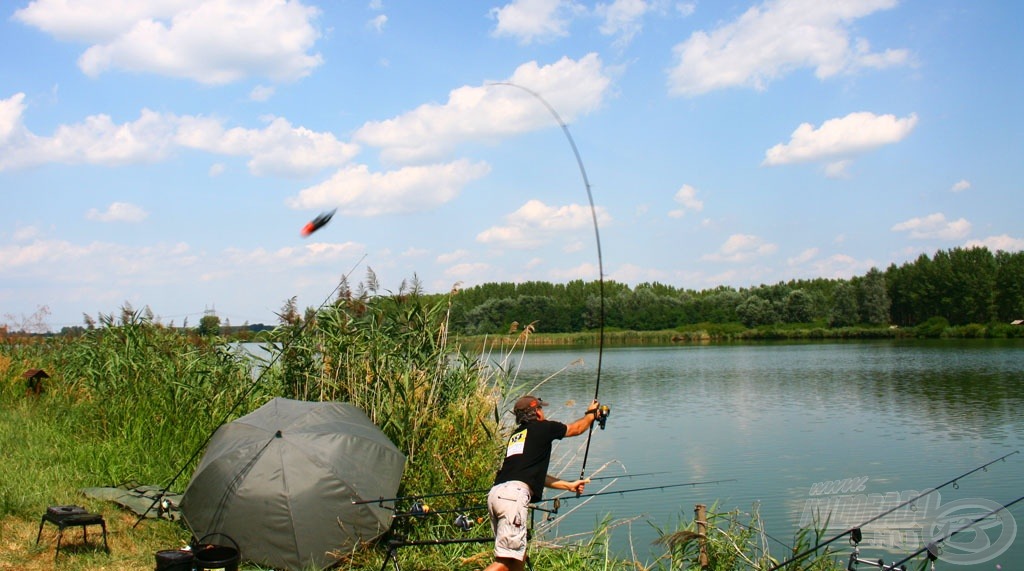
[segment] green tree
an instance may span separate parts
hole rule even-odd
[[[987,248],[981,247],[955,248],[949,252],[952,275],[949,284],[950,289],[947,294],[953,301],[945,314],[953,325],[964,325],[970,323],[987,323],[992,319],[995,306],[994,299],[997,267],[995,258]]]
[[[836,287],[833,293],[833,303],[830,324],[833,327],[844,327],[856,324],[858,319],[858,310],[856,290],[853,286],[847,283],[842,283]]]
[[[785,299],[783,317],[784,321],[791,323],[806,323],[813,320],[813,301],[810,295],[802,289],[795,289],[788,294]]]
[[[214,314],[206,314],[200,319],[200,323],[198,327],[198,333],[200,336],[207,337],[216,336],[220,334],[220,318]]]
[[[1001,321],[1005,323],[1024,318],[1024,252],[1011,253],[1000,251],[995,256],[997,267],[995,278],[995,293],[994,298],[996,317]]]
[[[862,279],[858,280],[858,296],[860,321],[867,324],[880,325],[890,323],[890,300],[887,288],[885,275],[873,266]]]
[[[778,322],[778,315],[771,301],[755,295],[749,295],[736,309],[736,313],[742,323],[748,327],[756,327],[762,325],[769,325]]]

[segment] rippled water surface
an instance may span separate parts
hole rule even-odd
[[[594,429],[587,465],[588,473],[608,463],[602,474],[668,472],[616,481],[611,490],[711,480],[734,480],[716,484],[600,496],[587,502],[557,524],[558,535],[587,531],[603,516],[640,519],[616,529],[614,545],[625,550],[631,541],[643,551],[657,535],[649,523],[668,529],[692,517],[695,503],[707,504],[717,512],[750,511],[757,505],[774,555],[782,558],[802,520],[805,524],[815,511],[832,514],[826,539],[865,521],[897,503],[941,485],[992,460],[1021,449],[1024,438],[1024,343],[999,341],[940,341],[688,346],[647,348],[605,348],[602,358],[600,400],[613,408],[605,430]],[[943,533],[1024,495],[1024,454],[1018,453],[963,478],[866,527],[862,555],[896,561],[924,546],[925,537]],[[598,352],[594,349],[528,351],[523,359],[517,382],[525,391],[543,382],[535,392],[553,404],[548,418],[567,421],[577,419],[594,395]],[[1024,530],[1017,534],[1016,521],[1024,522],[1024,500],[996,518],[986,518],[982,532],[962,532],[949,541],[937,569],[1024,569]],[[585,436],[559,442],[553,461],[566,477],[578,477]],[[832,490],[819,484],[846,480],[846,489]],[[583,502],[564,501],[559,515]],[[596,481],[586,491],[600,491]],[[845,549],[846,539],[834,544]]]

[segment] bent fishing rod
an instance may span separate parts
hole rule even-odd
[[[437,498],[469,495],[489,492],[490,488],[485,489],[465,490],[458,491],[413,495],[398,496],[390,498],[382,498],[352,501],[353,505],[371,504],[376,503],[383,507],[383,503]],[[626,478],[643,477],[662,474],[673,473],[670,471],[657,471],[637,474],[626,474],[611,476],[592,477],[587,479],[590,482]]]
[[[309,320],[305,320],[300,326],[297,333],[281,351],[277,353],[263,369],[258,376],[238,398],[233,405],[223,416],[217,426],[223,425],[237,410],[245,400],[261,382],[264,376],[282,356],[291,344],[305,329],[309,325]],[[154,500],[133,525],[133,529],[159,504],[163,505],[164,495],[183,473],[188,466],[193,462],[206,447],[216,433],[216,429],[208,434],[206,438],[194,451],[178,471],[156,496]],[[366,257],[365,253],[343,277],[317,308],[316,313],[323,309]]]
[[[515,87],[531,95],[543,104],[554,118],[561,128],[567,139],[575,157],[585,188],[589,203],[594,230],[598,260],[599,280],[599,336],[597,368],[593,401],[598,401],[601,376],[605,327],[605,294],[603,260],[598,219],[589,180],[580,154],[567,125],[551,104],[538,93],[526,87],[510,82],[497,82],[490,84]],[[589,428],[579,479],[584,479],[593,429],[593,423]],[[602,406],[600,425],[603,430],[609,409]]]
[[[951,484],[956,488],[959,480],[982,470],[986,470],[988,466],[1000,461],[1004,461],[1007,457],[1020,453],[1018,449],[953,478],[938,486],[927,490],[871,518],[859,525],[853,527],[790,558],[769,568],[768,571],[774,571],[799,560],[847,535],[904,507]]]

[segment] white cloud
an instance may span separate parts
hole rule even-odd
[[[857,19],[894,7],[898,0],[769,0],[757,6],[751,7],[736,20],[722,25],[710,32],[696,31],[690,38],[674,47],[675,64],[669,71],[669,90],[671,95],[697,95],[724,88],[747,87],[763,90],[768,83],[797,69],[813,68],[818,78],[825,79],[840,73],[865,68],[878,68],[907,64],[910,55],[904,50],[887,50],[882,53],[872,53],[867,40],[857,39],[851,42],[850,30]]]
[[[79,67],[86,74],[93,77],[112,69],[149,73],[190,79],[207,84],[224,84],[252,76],[288,81],[304,77],[322,63],[322,56],[309,53],[320,34],[313,23],[320,11],[297,0],[167,0],[149,2],[131,0],[35,0],[25,7],[14,12],[13,18],[63,40],[92,43],[79,58]]]
[[[666,282],[673,277],[666,272],[655,268],[647,268],[628,263],[620,266],[610,273],[607,277],[616,282],[630,284],[634,284],[649,282]]]
[[[955,193],[964,191],[970,189],[972,185],[969,181],[965,179],[961,179],[961,180],[957,182],[952,186],[950,190]]]
[[[690,16],[696,12],[696,2],[678,2],[675,6],[678,14],[684,17]]]
[[[979,240],[971,240],[965,243],[964,248],[981,247],[985,247],[991,251],[1019,252],[1024,250],[1024,238],[1015,238],[1005,234],[997,236],[992,236]]]
[[[567,254],[570,254],[582,251],[586,246],[581,240],[570,240],[562,245],[561,251]]]
[[[549,277],[556,282],[561,282],[578,279],[589,280],[599,279],[599,269],[597,264],[586,262],[577,266],[564,268],[554,269],[549,272]]]
[[[382,32],[388,20],[388,15],[380,14],[371,19],[367,24],[368,27],[374,30],[379,33]]]
[[[327,181],[302,190],[299,195],[286,201],[290,207],[300,209],[337,207],[342,214],[353,216],[376,216],[390,214],[415,212],[441,205],[455,198],[465,185],[488,174],[491,168],[484,162],[473,163],[464,159],[448,163],[406,167],[393,171],[378,173],[370,172],[366,165],[354,165],[339,170]]]
[[[173,148],[174,117],[144,109],[137,120],[116,125],[108,115],[96,115],[88,117],[79,124],[59,126],[52,137],[37,136],[24,127],[20,113],[25,108],[19,107],[20,94],[0,103],[0,133],[7,132],[7,137],[0,137],[0,171],[31,167],[48,163],[80,164],[84,163],[111,166],[152,162],[165,158]],[[17,112],[9,112],[13,106]]]
[[[476,281],[481,281],[483,277],[489,274],[491,269],[490,265],[486,263],[460,263],[445,269],[444,274],[449,277],[465,280],[476,277]]]
[[[806,265],[805,275],[813,278],[848,279],[856,275],[861,275],[877,265],[873,260],[859,260],[846,254],[836,254]]]
[[[895,232],[909,232],[911,238],[920,239],[933,239],[954,240],[964,238],[970,233],[971,225],[964,217],[954,221],[947,221],[943,213],[934,213],[922,218],[916,217],[892,226],[891,230]]]
[[[807,248],[795,257],[787,259],[787,264],[790,266],[794,266],[804,264],[817,256],[819,252],[819,248]]]
[[[22,116],[25,110],[24,93],[17,93],[10,98],[0,100],[0,145],[4,145],[7,141],[11,139],[19,132],[23,132]],[[0,161],[0,168],[2,168],[2,161]]]
[[[271,118],[264,129],[225,128],[219,120],[194,116],[179,116],[142,109],[138,120],[117,124],[108,115],[92,115],[79,123],[59,126],[51,137],[40,136],[30,132],[23,126],[21,98],[19,94],[9,99],[0,101],[0,134],[6,131],[10,134],[5,138],[0,137],[0,171],[31,167],[49,163],[86,164],[113,166],[156,162],[166,158],[179,148],[195,149],[229,156],[250,156],[249,167],[254,174],[295,176],[314,174],[324,168],[341,166],[357,154],[359,147],[350,143],[342,143],[329,133],[322,133],[295,126],[283,118]]]
[[[15,242],[25,242],[37,238],[41,233],[37,226],[16,226],[12,233],[12,240]]]
[[[25,244],[0,246],[0,267],[5,268],[5,277],[14,278],[18,277],[57,279],[66,284],[103,283],[112,287],[127,283],[158,283],[165,279],[171,279],[171,283],[177,283],[180,278],[178,272],[183,268],[193,265],[197,258],[184,243],[149,245],[124,245],[94,241],[86,245],[81,245],[62,240],[47,240],[39,239]]]
[[[697,191],[692,185],[684,184],[677,192],[674,197],[674,201],[682,206],[682,208],[671,210],[668,214],[670,217],[677,218],[683,217],[687,211],[700,212],[703,208],[703,202],[696,198]]]
[[[267,118],[268,124],[262,129],[231,128],[227,129],[218,121],[197,117],[183,117],[177,131],[176,142],[182,146],[221,154],[237,156],[251,156],[248,165],[250,171],[257,175],[301,176],[314,174],[325,168],[340,166],[346,163],[360,151],[358,145],[341,142],[331,133],[313,131],[304,127],[293,126],[287,119],[276,117]]]
[[[251,101],[262,102],[268,101],[275,93],[275,88],[271,86],[258,85],[250,91],[249,98]]]
[[[721,262],[745,262],[772,254],[777,250],[777,245],[770,243],[765,243],[763,239],[754,235],[740,234],[734,234],[727,239],[717,252],[702,256],[701,260]]]
[[[767,150],[762,164],[770,166],[819,160],[823,158],[847,156],[868,151],[881,146],[898,142],[906,138],[916,125],[917,121],[916,113],[900,119],[892,115],[878,115],[868,112],[855,112],[840,118],[826,120],[818,129],[809,123],[803,123],[793,131],[789,143],[785,144],[780,143]]]
[[[425,256],[429,254],[429,250],[424,248],[411,247],[399,254],[403,257],[412,258],[416,258]]]
[[[812,278],[847,279],[853,276],[862,274],[873,267],[877,267],[876,262],[870,259],[864,260],[859,260],[847,254],[836,254],[823,258],[818,257],[820,252],[818,248],[808,248],[801,252],[797,256],[787,259],[790,277],[804,276]]]
[[[222,163],[216,163],[211,165],[208,171],[208,175],[211,177],[219,177],[225,172],[227,167]]]
[[[94,208],[87,211],[86,216],[87,219],[101,222],[126,222],[137,223],[143,221],[148,217],[149,213],[139,206],[130,203],[120,202],[114,202],[108,206],[107,210],[102,212]]]
[[[599,29],[602,34],[617,37],[615,43],[620,46],[628,45],[632,40],[642,29],[641,21],[644,15],[653,8],[651,3],[645,0],[615,0],[610,4],[598,4],[595,9],[596,13],[604,20]]]
[[[380,148],[383,159],[400,163],[422,161],[442,156],[464,141],[487,141],[556,125],[547,109],[529,93],[511,86],[501,85],[485,85],[476,87],[464,86],[451,91],[446,104],[426,104],[392,119],[364,124],[353,136],[353,141]],[[595,54],[590,54],[577,61],[565,58],[543,67],[533,62],[520,65],[507,81],[539,93],[559,114],[564,121],[570,122],[576,117],[599,109],[612,80],[604,73],[600,58]]]
[[[454,251],[438,255],[436,259],[437,262],[443,264],[451,264],[459,260],[466,258],[470,253],[464,249],[459,249]]]
[[[492,8],[489,15],[498,21],[492,33],[495,37],[511,36],[518,39],[521,44],[529,44],[535,41],[543,42],[568,35],[568,27],[573,16],[584,9],[570,0],[515,0],[500,8]]]
[[[828,163],[825,167],[824,170],[826,177],[835,179],[848,177],[848,170],[852,161],[848,159],[844,159],[842,160]]]
[[[557,236],[575,231],[593,225],[593,217],[589,206],[574,204],[559,207],[549,206],[538,200],[530,200],[517,210],[505,217],[507,225],[492,227],[478,234],[476,240],[481,243],[491,244],[518,249],[527,249],[539,247],[547,243]],[[599,227],[609,223],[611,219],[602,207],[596,207],[596,211]]]

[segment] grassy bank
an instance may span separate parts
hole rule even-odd
[[[189,337],[128,311],[79,337],[5,339],[0,345],[0,439],[4,444],[4,461],[0,466],[0,569],[32,571],[54,569],[150,570],[157,551],[180,547],[190,539],[187,529],[178,522],[148,518],[136,526],[137,516],[113,504],[84,497],[82,488],[132,483],[168,486],[171,492],[183,492],[207,437],[222,423],[250,412],[273,397],[351,402],[364,410],[409,457],[399,495],[488,488],[509,426],[509,384],[518,350],[543,338],[524,331],[463,355],[447,339],[446,304],[428,305],[408,296],[341,302],[303,320],[290,321],[272,332],[280,350],[260,366],[268,367],[254,384],[251,358],[233,352],[223,339]],[[536,569],[689,569],[693,566],[701,546],[693,521],[662,533],[664,554],[658,561],[638,562],[612,555],[608,550],[610,533],[625,533],[610,520],[585,539],[543,538],[530,553]],[[758,520],[738,522],[735,515],[711,520],[704,545],[712,570],[765,569],[770,560]],[[111,553],[96,548],[99,534],[90,530],[91,547],[82,545],[76,529],[64,533],[68,548],[54,562],[54,526],[45,527],[40,545],[34,545],[40,517],[48,505],[79,504],[106,517]],[[482,569],[490,560],[492,550],[486,542],[399,549],[402,569]],[[448,518],[399,518],[393,532],[413,540],[488,536],[490,531],[486,521],[463,533]],[[365,546],[342,558],[340,569],[381,569],[386,552],[379,546]],[[22,372],[39,367],[50,375],[41,394],[27,392]],[[823,556],[800,569],[840,569]],[[459,507],[458,500],[438,500],[433,507],[439,511]]]

